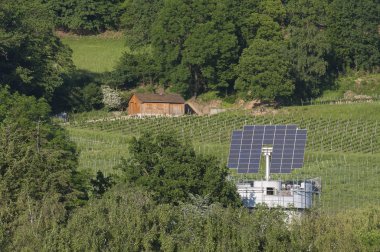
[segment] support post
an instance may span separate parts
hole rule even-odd
[[[262,148],[262,152],[265,156],[266,160],[266,181],[269,181],[270,177],[270,157],[272,153],[273,149],[273,147],[264,147]]]
[[[270,173],[270,155],[269,153],[265,153],[266,161],[266,181],[269,181]]]

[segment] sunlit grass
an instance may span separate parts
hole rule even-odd
[[[87,71],[99,73],[110,71],[114,68],[117,63],[119,59],[125,51],[129,50],[125,45],[125,41],[122,37],[112,38],[105,38],[97,36],[70,36],[61,38],[64,44],[68,45],[72,49],[73,53],[73,62],[78,69],[88,70]]]
[[[363,103],[341,104],[312,105],[310,106],[301,106],[285,107],[278,112],[283,113],[291,113],[299,115],[300,114],[306,117],[328,117],[337,119],[341,119],[360,120],[364,121],[368,119],[375,120],[380,120],[380,102],[376,101],[377,102]]]

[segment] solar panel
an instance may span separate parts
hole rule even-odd
[[[307,135],[307,131],[304,129],[298,129],[296,125],[245,125],[242,131],[232,131],[230,153],[228,161],[228,168],[237,168],[239,173],[257,173],[259,169],[263,146],[271,146],[273,147],[271,159],[271,173],[290,173],[293,169],[297,169],[303,166],[304,157]]]

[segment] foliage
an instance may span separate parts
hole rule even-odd
[[[100,171],[98,171],[95,179],[91,179],[91,183],[93,188],[93,193],[98,197],[104,194],[114,183],[111,177],[105,177],[103,173]]]
[[[0,199],[2,203],[0,210],[0,221],[2,225],[2,232],[0,241],[1,247],[11,244],[26,235],[32,235],[23,233],[24,227],[29,225],[34,226],[41,222],[41,229],[46,232],[57,224],[65,221],[69,210],[81,204],[87,199],[85,178],[84,174],[76,172],[77,160],[77,153],[74,144],[69,140],[65,131],[58,126],[51,123],[48,115],[50,110],[48,105],[45,101],[16,94],[11,95],[7,89],[1,89],[0,94],[0,161]],[[17,246],[13,250],[20,250]]]
[[[296,95],[301,98],[314,97],[320,94],[322,90],[328,88],[331,82],[333,72],[330,65],[331,63],[332,48],[327,36],[325,28],[327,24],[327,10],[328,6],[327,1],[301,0],[288,1],[287,8],[289,19],[289,24],[287,29],[290,36],[288,42],[289,54],[291,61],[291,73],[296,85]]]
[[[77,212],[66,228],[64,238],[67,250],[126,250],[130,251],[141,250],[150,250],[181,251],[188,250],[197,251],[241,250],[246,251],[258,251],[266,249],[279,249],[286,250],[290,240],[287,232],[283,213],[277,209],[269,210],[263,207],[251,214],[245,209],[223,208],[217,204],[206,206],[194,202],[195,204],[188,203],[175,206],[164,204],[156,205],[150,194],[136,188],[131,189],[124,186],[116,186],[99,200],[93,202]]]
[[[156,18],[157,14],[162,6],[164,1],[160,0],[125,0],[123,4],[125,11],[121,17],[121,28],[125,31],[127,44],[133,49],[140,48],[150,44],[152,35],[151,32],[152,25]]]
[[[55,15],[55,24],[57,28],[81,34],[98,33],[107,30],[117,29],[119,26],[119,19],[122,13],[121,0],[68,0],[64,1],[56,0],[42,0]]]
[[[378,26],[380,22],[380,8],[378,2],[373,0],[364,0],[359,2],[352,0],[333,0],[328,13],[328,24],[327,31],[336,56],[334,64],[345,72],[350,68],[357,70],[376,70],[380,64],[380,35],[378,31]]]
[[[145,83],[140,76],[141,69],[148,69],[152,64],[157,67],[151,80],[169,87],[171,91],[181,93],[187,97],[196,96],[209,91],[216,91],[220,94],[236,94],[246,99],[257,98],[268,100],[297,100],[317,97],[326,89],[330,89],[339,73],[349,68],[378,71],[379,59],[379,35],[377,31],[379,9],[372,0],[357,3],[338,0],[332,1],[298,0],[282,1],[276,0],[254,1],[250,0],[232,1],[199,0],[195,1],[146,1],[128,0],[125,4],[128,9],[123,20],[127,34],[127,41],[135,48],[150,46],[152,54],[152,61],[148,63],[139,55],[135,57],[129,55],[117,66],[116,75],[122,86],[131,88],[130,79],[134,83]],[[139,67],[131,67],[132,62]],[[274,72],[279,66],[279,73]],[[258,70],[263,63],[263,69]],[[256,54],[263,51],[261,55]]]
[[[265,100],[278,100],[283,97],[288,97],[293,93],[294,86],[288,72],[288,68],[290,64],[288,59],[286,56],[286,48],[284,43],[255,39],[248,48],[244,50],[237,68],[238,76],[235,86],[238,91],[244,94],[245,98],[257,98]]]
[[[159,74],[157,65],[152,56],[149,52],[144,52],[140,53],[124,53],[119,62],[117,66],[115,71],[111,73],[109,77],[109,81],[112,86],[119,86],[127,88],[132,88],[141,85],[149,84],[152,85],[157,82]]]
[[[58,38],[53,35],[52,29],[53,27],[52,18],[47,8],[36,0],[28,1],[19,0],[13,1],[0,0],[0,83],[6,83],[10,86],[11,90],[38,97],[44,97],[50,100],[55,89],[63,84],[62,74],[68,72],[72,69],[71,52],[67,47],[62,44]]]
[[[196,155],[191,146],[182,144],[171,135],[163,133],[155,136],[147,134],[143,134],[139,139],[133,138],[130,147],[130,151],[131,157],[123,162],[120,167],[125,173],[125,180],[135,186],[142,186],[152,192],[155,200],[161,203],[173,203],[177,204],[188,200],[190,194],[210,197],[210,202],[220,202],[224,205],[238,205],[240,201],[235,188],[230,182],[226,181],[228,171],[226,167],[221,168],[215,159]]]
[[[336,100],[343,99],[345,93],[351,91],[358,95],[365,95],[370,97],[374,97],[376,100],[380,95],[380,74],[371,74],[359,73],[357,74],[349,74],[340,76],[336,79],[334,87],[330,90],[326,90],[320,98],[322,100]]]
[[[196,95],[202,92],[212,90],[224,90],[230,85],[234,75],[232,66],[238,59],[237,37],[234,33],[235,29],[234,24],[221,14],[227,10],[225,2],[216,3],[216,1],[185,3],[178,1],[166,2],[160,12],[156,22],[153,28],[153,39],[154,55],[158,60],[164,74],[163,81],[177,84],[182,92],[192,95]],[[178,14],[174,9],[178,10],[183,13]]]
[[[52,108],[53,112],[58,113],[64,111],[77,112],[81,112],[88,111],[96,109],[100,109],[104,106],[103,103],[103,94],[100,85],[100,76],[91,73],[83,70],[75,70],[64,76],[64,84],[60,87],[56,89],[53,95],[52,102]]]
[[[120,108],[121,104],[122,103],[121,98],[118,93],[117,90],[115,90],[106,85],[104,85],[101,87],[101,91],[103,95],[103,99],[102,102],[107,108],[111,110]]]
[[[211,91],[204,93],[199,96],[198,95],[198,99],[204,102],[209,102],[213,100],[215,100],[219,98],[219,92],[215,91]]]
[[[357,250],[362,251],[376,251],[379,245],[379,208],[371,208],[346,212],[338,214],[330,214],[313,210],[287,222],[287,216],[281,209],[269,209],[263,206],[251,211],[240,208],[224,208],[217,204],[203,205],[204,199],[195,199],[191,202],[177,206],[162,204],[157,205],[150,194],[138,188],[129,188],[123,184],[114,187],[100,198],[94,198],[85,206],[76,210],[66,226],[58,226],[51,232],[44,236],[40,227],[33,229],[33,225],[24,225],[24,232],[36,235],[24,236],[24,240],[19,239],[14,243],[18,249],[27,249],[81,251],[85,250],[98,251],[118,251],[122,250],[135,251],[145,250],[154,251],[307,251]]]
[[[94,83],[90,83],[83,88],[83,105],[86,109],[87,110],[91,110],[98,109],[102,108],[103,104],[102,102],[103,100],[103,96],[102,91],[100,87]]]
[[[377,250],[380,244],[378,238],[380,234],[379,209],[373,208],[364,209],[331,215],[325,213],[313,212],[308,213],[299,220],[294,222],[292,225],[292,241],[295,250],[326,251],[336,250],[337,251],[351,250],[364,251],[373,251]]]

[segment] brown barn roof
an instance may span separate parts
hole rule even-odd
[[[150,94],[136,93],[135,95],[142,103],[146,102],[165,103],[172,103],[181,104],[185,103],[185,100],[178,94]]]

